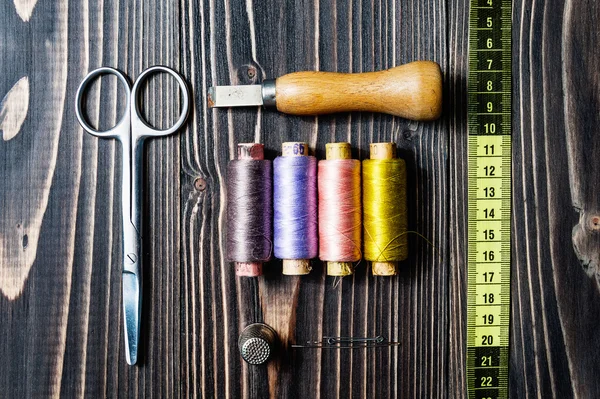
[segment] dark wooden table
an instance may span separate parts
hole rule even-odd
[[[0,397],[20,398],[32,396],[283,397],[465,397],[466,236],[466,100],[468,0],[333,1],[264,2],[248,0],[95,2],[16,0],[0,2],[0,204]],[[510,397],[600,397],[600,291],[598,282],[600,243],[600,141],[596,135],[600,121],[600,4],[591,0],[514,1],[513,12],[513,239]],[[369,142],[393,140],[408,163],[410,227],[429,239],[437,250],[415,235],[410,238],[411,254],[396,278],[373,278],[363,261],[354,276],[337,284],[316,261],[310,277],[281,277],[279,260],[268,264],[268,273],[259,279],[237,278],[224,253],[226,167],[238,142],[263,141],[270,159],[278,153],[282,141],[307,141],[320,159],[328,141],[351,141],[356,157],[365,158]],[[160,63],[180,70],[193,87],[193,114],[185,129],[173,136],[148,142],[146,157],[144,308],[140,366],[130,367],[125,364],[121,308],[120,149],[113,140],[100,140],[82,132],[75,117],[74,100],[78,83],[89,70],[102,65],[115,66],[135,78],[143,68]],[[435,60],[445,73],[444,117],[435,123],[417,123],[385,115],[352,113],[323,117],[293,117],[257,109],[207,110],[205,93],[212,84],[245,84],[297,70],[368,71],[383,69],[418,59]],[[285,344],[328,335],[381,335],[403,342],[401,347],[373,350],[289,351],[267,367],[247,367],[235,348],[242,327],[258,320],[274,326]],[[147,118],[158,127],[167,126],[178,113],[173,81],[154,79],[146,90]],[[89,117],[105,128],[118,117],[124,100],[114,80],[103,79],[88,106]]]

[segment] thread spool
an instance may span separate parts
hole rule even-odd
[[[373,276],[386,276],[395,275],[397,271],[397,262],[408,258],[407,223],[406,178],[406,166],[404,160],[396,158],[396,143],[371,143],[370,148],[370,160],[363,160],[363,215],[364,237],[364,258],[372,263]]]
[[[334,276],[347,276],[352,274],[354,270],[353,262],[359,261],[361,257],[362,212],[361,207],[361,165],[359,161],[351,159],[351,148],[349,143],[327,143],[326,148],[326,160],[319,161],[318,168],[318,184],[319,206],[318,210],[319,226],[319,255],[320,259],[327,262],[327,275]]]
[[[239,143],[237,149],[237,160],[231,160],[228,166],[227,195],[227,251],[229,260],[235,262],[235,271],[237,276],[255,277],[262,275],[263,262],[267,261],[271,258],[273,249],[272,240],[273,235],[272,212],[272,162],[264,159],[264,145],[256,143]]]
[[[282,144],[282,156],[276,158],[274,162],[274,251],[277,258],[283,259],[283,275],[305,275],[311,271],[309,259],[316,257],[318,250],[317,223],[316,173],[317,167],[316,157],[308,156],[308,144],[301,142],[287,142]]]

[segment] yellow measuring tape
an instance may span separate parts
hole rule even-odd
[[[508,398],[509,333],[510,320],[511,214],[511,53],[511,0],[471,0],[469,35],[468,115],[469,140],[468,145],[468,261],[467,326],[467,385],[469,398],[485,399]]]

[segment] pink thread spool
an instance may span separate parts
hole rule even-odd
[[[353,274],[354,268],[354,263],[361,259],[362,212],[361,205],[361,165],[359,161],[351,159],[351,147],[349,143],[327,143],[326,148],[326,160],[319,161],[318,182],[319,204],[319,255],[320,259],[327,262],[327,274],[331,276],[347,276]]]

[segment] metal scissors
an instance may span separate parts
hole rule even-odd
[[[131,89],[129,81],[123,73],[110,67],[102,67],[94,70],[85,77],[78,88],[76,99],[76,114],[80,124],[87,133],[102,138],[113,138],[121,142],[122,154],[122,178],[121,185],[123,250],[122,265],[122,284],[126,357],[128,364],[132,365],[137,362],[140,331],[140,321],[142,296],[141,277],[143,252],[142,247],[141,225],[143,165],[143,146],[145,138],[165,136],[173,133],[183,126],[189,114],[189,95],[188,88],[183,78],[176,72],[164,66],[155,66],[147,69],[141,73]],[[150,75],[157,72],[170,74],[178,82],[182,97],[181,114],[172,127],[164,130],[159,130],[152,127],[143,119],[140,113],[141,105],[139,97],[141,85]],[[86,89],[92,80],[101,75],[115,75],[124,87],[126,95],[126,109],[120,121],[111,129],[104,131],[98,131],[89,124],[84,115]]]

